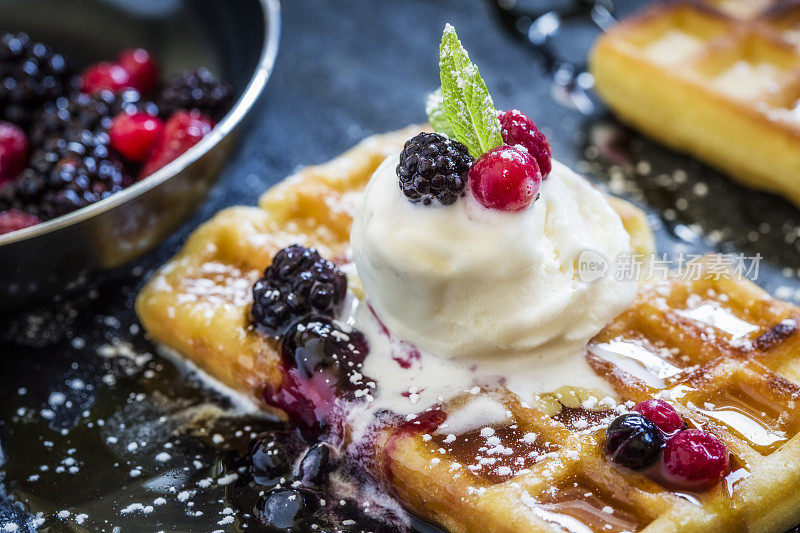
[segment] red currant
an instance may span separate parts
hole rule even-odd
[[[0,122],[0,188],[5,183],[14,180],[25,168],[27,164],[29,148],[29,142],[23,130],[14,124],[7,122]]]
[[[147,93],[151,91],[155,88],[158,77],[158,68],[152,56],[146,49],[139,48],[124,51],[118,56],[117,64],[129,74],[130,78],[130,85],[141,93]]]
[[[35,216],[16,209],[12,209],[10,210],[0,212],[0,235],[8,233],[36,225],[42,222]]]
[[[661,466],[662,474],[667,481],[682,488],[707,488],[719,482],[729,470],[729,453],[725,444],[712,434],[706,431],[694,429],[689,429],[680,432],[668,441],[662,455]]]
[[[665,436],[669,437],[682,430],[684,426],[684,422],[679,414],[670,404],[663,400],[657,399],[649,399],[636,405],[633,410],[641,414],[654,423]]]
[[[215,127],[214,121],[197,111],[176,111],[167,121],[164,126],[164,134],[158,140],[143,166],[140,177],[145,177],[165,166],[187,151],[196,144]]]
[[[530,119],[519,110],[510,110],[499,115],[501,126],[501,134],[504,141],[508,145],[524,147],[537,162],[544,180],[551,171],[551,149],[545,136]]]
[[[495,148],[482,155],[474,164],[468,173],[471,191],[476,198],[484,207],[506,211],[519,211],[525,208],[537,198],[542,177],[537,164],[534,158],[527,152],[508,145],[504,145]]]
[[[164,133],[164,125],[161,119],[142,112],[132,114],[123,113],[114,118],[109,131],[111,146],[124,157],[130,161],[141,162],[146,159],[155,144]]]
[[[130,74],[118,64],[106,62],[102,62],[90,66],[81,74],[81,90],[85,93],[92,93],[104,90],[108,90],[114,92],[119,92],[126,88],[132,87]]]

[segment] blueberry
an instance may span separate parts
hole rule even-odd
[[[664,446],[663,436],[654,423],[638,413],[630,413],[616,418],[609,426],[606,433],[604,447],[605,453],[611,461],[634,470],[641,470],[653,464],[659,457]]]
[[[271,490],[258,500],[256,511],[266,525],[281,529],[292,528],[297,522],[306,518],[311,512],[309,496],[303,491],[292,488],[281,488]]]
[[[324,485],[326,476],[335,466],[335,453],[330,445],[325,442],[318,442],[309,448],[299,465],[298,474],[298,478],[305,486],[312,487],[319,487]]]
[[[296,458],[303,446],[303,442],[294,432],[284,431],[270,431],[260,435],[251,442],[248,456],[250,474],[256,483],[267,486],[273,486],[281,482],[282,478],[287,479],[291,477],[292,468]]]

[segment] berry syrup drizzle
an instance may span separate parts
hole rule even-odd
[[[416,362],[417,364],[421,361],[422,355],[419,349],[406,343],[401,342],[407,349],[392,354],[392,358],[402,369],[407,370],[411,368]],[[373,318],[378,325],[380,333],[387,339],[391,339],[392,336],[388,328],[375,311],[371,305],[367,303],[368,308]]]

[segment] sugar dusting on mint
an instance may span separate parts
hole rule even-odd
[[[449,123],[444,106],[444,102],[441,89],[440,87],[428,95],[426,101],[426,112],[429,121],[432,127],[436,132],[447,136],[455,140],[456,135]]]
[[[502,145],[499,120],[491,97],[478,69],[471,61],[467,52],[461,44],[453,27],[448,23],[444,30],[440,47],[440,67],[441,89],[445,114],[456,139],[467,147],[471,155],[476,158],[495,147]]]

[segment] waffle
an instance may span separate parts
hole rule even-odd
[[[716,488],[701,494],[664,489],[658,478],[611,467],[602,454],[603,429],[620,411],[619,404],[587,398],[578,391],[558,391],[525,404],[515,397],[495,391],[498,400],[508,409],[509,421],[483,436],[477,432],[448,438],[441,429],[432,434],[402,434],[391,438],[383,453],[391,482],[405,502],[451,531],[623,531],[666,532],[743,531],[782,532],[800,522],[800,465],[799,415],[796,404],[800,398],[800,362],[796,356],[800,342],[796,334],[800,309],[774,299],[748,282],[709,278],[690,282],[674,279],[643,285],[634,304],[590,342],[587,358],[598,373],[606,377],[626,406],[657,396],[672,403],[691,427],[709,430],[725,442],[732,454],[731,472]],[[489,449],[511,448],[511,456],[492,454]],[[529,444],[523,435],[537,435]]]
[[[504,423],[450,435],[447,424],[427,431],[425,422],[439,411],[426,412],[402,425],[384,430],[374,445],[375,471],[413,512],[452,531],[608,531],[612,532],[743,531],[780,532],[800,521],[800,495],[793,489],[800,480],[800,440],[795,436],[800,425],[794,402],[800,400],[800,360],[796,359],[799,309],[771,298],[750,283],[716,275],[696,281],[674,279],[644,284],[635,303],[592,341],[586,357],[617,392],[623,403],[597,398],[586,391],[565,389],[523,400],[502,389],[474,391],[443,406],[448,424],[473,401],[491,401],[506,411]],[[312,244],[347,269],[349,231],[354,203],[372,172],[387,154],[399,151],[405,139],[420,131],[418,127],[368,139],[330,163],[303,170],[264,194],[257,208],[233,207],[222,212],[191,235],[183,250],[153,277],[137,298],[136,309],[144,326],[156,340],[177,351],[232,388],[261,401],[265,387],[280,384],[276,345],[247,326],[251,285],[277,250],[294,242]],[[672,402],[690,424],[714,432],[733,452],[733,469],[722,484],[707,492],[693,494],[668,490],[655,478],[610,466],[598,446],[608,422],[635,402],[655,395]],[[613,200],[638,254],[653,251],[652,238],[642,212],[628,204]],[[356,278],[350,284],[359,292]]]
[[[795,0],[707,0],[659,3],[618,24],[598,40],[590,56],[590,66],[599,95],[622,120],[675,149],[687,152],[721,169],[743,183],[753,187],[781,194],[800,205],[800,32],[800,3]]]

